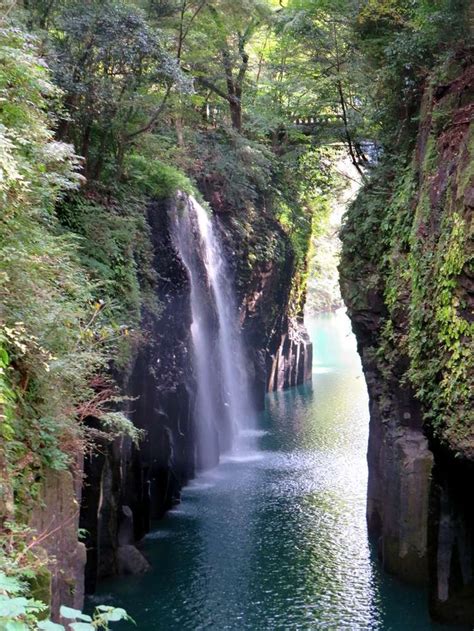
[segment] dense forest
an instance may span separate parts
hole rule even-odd
[[[273,260],[288,280],[284,319],[277,325],[278,299],[269,299],[265,328],[297,332],[302,322],[309,272],[315,275],[314,248],[323,249],[333,203],[348,184],[338,165],[346,158],[362,189],[342,226],[341,286],[358,339],[365,370],[385,380],[384,388],[369,393],[385,419],[394,419],[389,394],[402,383],[419,408],[427,434],[444,450],[472,463],[473,417],[472,275],[467,270],[472,262],[472,221],[459,200],[472,188],[472,134],[450,139],[463,153],[456,171],[445,168],[453,156],[443,144],[457,107],[459,131],[473,102],[472,84],[460,77],[472,70],[473,13],[468,1],[457,0],[0,0],[0,282],[1,292],[0,371],[0,629],[59,629],[48,621],[51,583],[59,559],[48,559],[48,542],[62,530],[77,529],[76,516],[36,521],[37,508],[48,504],[47,485],[58,484],[72,503],[86,461],[96,449],[106,450],[124,440],[138,451],[146,434],[128,413],[137,394],[129,385],[136,360],[147,349],[154,324],[168,313],[164,287],[173,273],[161,264],[148,209],[183,192],[194,197],[223,224],[229,251],[233,251],[239,301],[248,305],[251,274]],[[98,608],[93,623],[78,616],[71,628],[102,628],[125,615],[120,609]],[[58,605],[78,604],[76,600],[54,604],[50,614],[58,621]],[[185,315],[173,327],[185,327]]]

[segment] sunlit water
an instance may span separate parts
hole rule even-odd
[[[162,520],[144,542],[143,550],[154,566],[152,572],[138,577],[124,577],[103,583],[95,600],[125,607],[135,620],[139,630],[250,630],[254,631],[310,629],[347,630],[421,631],[446,628],[430,624],[426,607],[426,594],[403,585],[380,572],[368,542],[365,518],[365,499],[367,478],[366,451],[368,428],[367,394],[347,316],[341,313],[320,317],[307,324],[315,346],[313,384],[269,396],[265,413],[261,415],[259,429],[248,434],[260,447],[244,456],[226,457],[218,468],[199,477],[184,490],[182,503]]]

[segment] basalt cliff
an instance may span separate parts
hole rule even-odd
[[[384,158],[349,210],[343,230],[343,256],[340,269],[342,291],[357,339],[370,397],[369,481],[367,507],[368,526],[377,544],[382,564],[389,572],[409,581],[429,584],[430,612],[435,619],[473,624],[474,620],[474,514],[470,493],[474,480],[473,353],[474,287],[472,227],[474,202],[474,79],[473,50],[461,51],[430,77],[425,86],[416,141],[408,157]]]

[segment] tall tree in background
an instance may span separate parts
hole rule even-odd
[[[176,17],[177,25],[177,56],[183,68],[194,77],[196,89],[202,93],[205,106],[212,102],[212,96],[218,97],[217,103],[225,102],[228,109],[231,125],[238,132],[242,131],[243,102],[248,76],[252,73],[250,48],[257,32],[270,17],[271,13],[267,4],[260,0],[249,0],[239,3],[222,0],[212,2],[205,0],[198,0],[194,2],[183,0]]]
[[[86,161],[87,175],[98,178],[107,155],[114,155],[120,167],[126,150],[137,137],[153,130],[165,106],[168,96],[173,88],[184,91],[191,91],[191,83],[180,70],[177,63],[165,48],[162,33],[148,24],[143,14],[126,4],[106,0],[102,2],[92,1],[85,6],[83,2],[71,2],[57,17],[53,40],[55,51],[53,65],[58,83],[66,93],[65,104],[68,114],[63,120],[59,130],[59,136],[73,142]]]

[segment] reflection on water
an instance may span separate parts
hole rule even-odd
[[[260,428],[249,436],[252,446],[257,439],[260,451],[243,456],[226,458],[218,468],[201,476],[184,490],[182,503],[162,520],[144,542],[144,550],[154,566],[148,575],[107,581],[95,599],[104,603],[110,596],[116,605],[125,607],[137,622],[139,631],[197,629],[270,631],[306,629],[422,631],[442,628],[429,623],[425,595],[381,574],[368,542],[365,518],[367,471],[365,456],[368,430],[367,394],[347,317],[342,313],[320,317],[307,324],[315,346],[313,384],[269,396],[266,412],[260,417]]]

